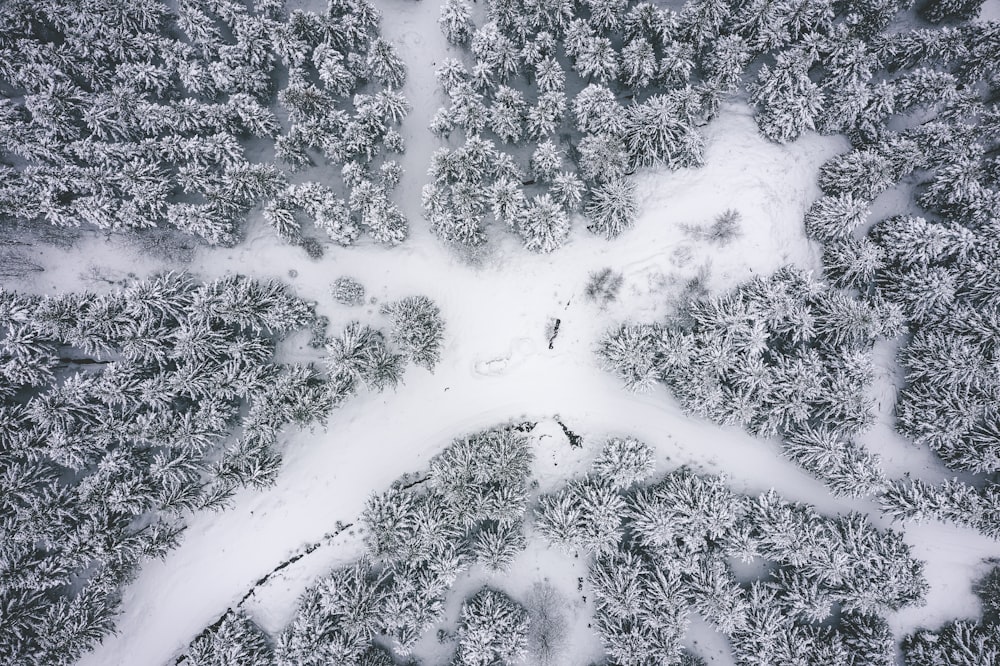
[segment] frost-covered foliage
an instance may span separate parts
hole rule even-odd
[[[388,636],[397,655],[408,655],[422,635],[444,619],[446,595],[459,576],[477,561],[492,566],[488,552],[508,550],[506,562],[525,546],[522,527],[531,454],[524,436],[513,425],[484,431],[456,441],[431,461],[430,474],[414,483],[402,478],[386,492],[371,496],[362,516],[369,553],[357,562],[336,570],[312,585],[300,599],[297,613],[275,641],[274,666],[299,666],[354,663],[360,666],[392,666],[393,658],[372,640]],[[459,628],[459,664],[501,664],[524,652],[528,613],[500,592],[483,590],[465,603]],[[493,550],[481,547],[484,540],[494,542]]]
[[[631,437],[624,438],[613,438],[608,441],[595,461],[593,465],[595,473],[600,477],[610,482],[613,487],[620,489],[625,489],[636,483],[642,482],[654,472],[655,464],[653,451],[650,446]]]
[[[347,324],[339,336],[328,340],[326,347],[327,355],[324,360],[330,372],[344,385],[354,387],[360,382],[372,389],[379,390],[389,387],[395,387],[399,382],[404,370],[404,357],[389,348],[381,331],[355,321]]]
[[[511,666],[521,661],[526,652],[529,618],[527,610],[502,592],[484,587],[462,605],[457,632],[458,647],[454,662],[458,666]]]
[[[405,358],[420,366],[432,371],[440,359],[440,349],[444,333],[444,321],[436,304],[426,296],[412,296],[383,305],[381,311],[389,316],[391,323],[391,340],[399,349]]]
[[[457,440],[432,460],[426,487],[405,488],[399,483],[386,493],[374,495],[369,501],[363,516],[370,553],[390,580],[379,631],[392,637],[397,652],[407,654],[422,634],[443,618],[445,593],[460,574],[476,561],[501,571],[524,545],[522,522],[527,500],[527,486],[531,453],[524,436],[513,427],[500,427]]]
[[[901,480],[893,483],[880,498],[883,512],[895,520],[941,520],[976,529],[996,539],[1000,539],[1000,489],[996,483],[979,487],[954,479],[936,485],[916,480]]]
[[[805,220],[807,234],[824,243],[824,271],[835,286],[855,291],[860,303],[896,309],[908,334],[897,357],[905,373],[905,385],[898,393],[895,408],[897,429],[905,436],[932,449],[948,467],[965,475],[964,480],[933,486],[918,482],[896,482],[883,499],[887,511],[897,519],[933,517],[957,522],[994,535],[1000,532],[1000,520],[994,510],[998,493],[995,476],[1000,470],[1000,427],[995,407],[1000,386],[996,374],[1000,285],[997,275],[997,207],[1000,203],[1000,188],[995,153],[999,113],[994,99],[982,91],[994,88],[1000,74],[1000,33],[994,23],[968,23],[936,29],[918,28],[879,35],[901,3],[887,3],[879,10],[874,5],[858,12],[856,23],[827,31],[842,48],[839,52],[825,48],[821,39],[793,48],[814,61],[809,70],[816,74],[815,57],[832,76],[840,69],[843,86],[825,91],[824,105],[843,114],[844,122],[820,129],[847,132],[854,148],[822,165],[818,182],[825,195],[811,206]],[[918,12],[931,22],[964,20],[978,13],[979,2],[932,0],[918,4]],[[901,206],[881,219],[868,221],[874,199],[891,189],[913,196],[913,206]],[[811,79],[826,89],[822,76]]]
[[[187,275],[167,274],[134,283],[121,291],[37,297],[0,290],[0,509],[2,516],[0,603],[5,610],[0,629],[0,662],[26,664],[69,664],[112,629],[119,589],[146,558],[161,556],[175,545],[189,513],[203,507],[219,508],[241,486],[265,486],[272,483],[280,464],[279,432],[289,423],[308,425],[324,420],[329,410],[350,395],[351,385],[325,379],[309,367],[281,365],[273,361],[274,346],[282,336],[310,325],[314,318],[312,306],[291,295],[281,284],[235,276],[200,285]],[[225,630],[243,631],[235,618]]]
[[[904,638],[902,645],[905,666],[935,666],[942,664],[961,666],[978,666],[1000,662],[1000,624],[996,612],[1000,599],[999,592],[1000,569],[994,567],[980,583],[973,588],[979,597],[983,608],[982,617],[978,620],[959,620],[951,622],[936,631],[921,630]]]
[[[620,459],[636,471],[632,479],[649,474],[649,448],[631,439],[613,439],[595,462],[596,473],[540,498],[533,511],[535,531],[556,546],[593,555],[586,583],[596,611],[592,623],[613,663],[693,666],[703,662],[683,648],[689,617],[696,613],[729,638],[737,664],[795,663],[892,666],[896,647],[883,615],[919,603],[926,589],[922,568],[898,533],[876,529],[859,513],[827,518],[806,505],[785,502],[773,490],[754,497],[733,492],[722,477],[698,475],[683,467],[644,485],[611,482],[608,466]],[[246,663],[279,666],[342,664],[389,666],[405,658],[428,632],[446,622],[446,596],[473,564],[492,565],[481,544],[488,533],[512,543],[510,558],[524,547],[523,523],[528,508],[531,453],[525,432],[532,424],[498,427],[457,440],[431,461],[429,474],[403,476],[386,492],[371,496],[361,520],[369,554],[316,580],[301,598],[296,615],[272,642],[240,615],[228,613],[196,640],[188,655],[248,655]],[[564,596],[544,581],[533,586],[522,605],[493,586],[481,588],[463,601],[454,635],[454,664],[485,666],[519,663],[526,655],[539,664],[556,663],[569,638]],[[738,580],[730,565],[735,560],[761,563],[751,580]],[[391,639],[393,655],[379,647]]]
[[[273,651],[266,635],[252,620],[241,613],[228,611],[219,622],[195,638],[178,661],[178,666],[274,666]]]
[[[620,376],[631,390],[642,390],[661,382],[668,386],[687,411],[723,424],[741,426],[759,436],[783,436],[787,455],[826,482],[837,494],[858,495],[878,492],[885,485],[876,457],[851,439],[868,428],[873,418],[869,387],[874,377],[870,351],[875,340],[896,335],[899,312],[886,304],[861,302],[815,281],[799,270],[786,268],[767,278],[758,278],[726,294],[692,302],[683,309],[676,323],[667,325],[626,324],[608,334],[601,343],[600,354],[607,367]]]
[[[4,83],[0,115],[0,157],[5,164],[0,182],[0,217],[65,227],[85,225],[111,230],[138,229],[169,225],[211,244],[231,245],[237,240],[242,219],[256,205],[268,200],[266,217],[286,240],[305,243],[295,211],[303,211],[337,243],[351,243],[363,226],[380,242],[398,242],[405,234],[405,223],[389,203],[391,221],[359,211],[352,221],[342,196],[312,183],[288,187],[282,168],[250,159],[244,145],[273,145],[278,160],[293,170],[312,164],[317,153],[332,161],[366,168],[379,162],[385,147],[399,144],[394,127],[406,113],[407,101],[396,91],[403,79],[402,65],[392,46],[378,37],[378,12],[365,0],[332,0],[323,14],[295,10],[285,15],[280,3],[267,0],[251,3],[185,0],[171,8],[157,0],[66,3],[17,0],[6,3],[0,25],[0,79]],[[269,107],[275,97],[287,113],[287,122],[279,120]],[[379,182],[383,198],[391,187]]]
[[[331,287],[331,292],[334,300],[343,305],[352,306],[359,306],[364,304],[366,291],[364,285],[349,276],[343,276],[334,281]]]
[[[521,0],[491,0],[484,24],[472,27],[466,3],[449,0],[442,9],[441,26],[450,42],[468,45],[473,59],[469,67],[449,58],[437,71],[438,84],[449,100],[431,122],[431,130],[458,145],[435,155],[430,170],[433,183],[424,193],[424,215],[444,241],[474,247],[486,242],[485,230],[490,218],[522,235],[527,248],[548,253],[562,245],[569,232],[571,219],[586,194],[589,229],[612,239],[632,224],[636,213],[634,187],[625,176],[640,167],[661,165],[672,168],[700,166],[704,147],[697,128],[713,115],[722,91],[717,77],[707,75],[697,64],[698,49],[686,23],[675,11],[645,2],[534,3]],[[475,151],[484,140],[504,159],[502,165],[478,171],[468,185],[450,175],[442,182],[441,156],[460,155],[470,143]],[[749,60],[737,62],[741,72]]]
[[[594,186],[591,191],[584,211],[590,223],[589,228],[596,233],[600,233],[609,239],[615,238],[634,224],[638,209],[635,197],[635,183],[626,177],[619,177]]]
[[[699,476],[682,467],[646,487],[615,490],[589,479],[570,481],[566,487],[540,499],[536,512],[536,528],[549,542],[571,550],[583,549],[596,555],[588,579],[596,604],[595,627],[614,663],[682,664],[688,658],[682,651],[689,615],[695,612],[729,637],[738,664],[787,663],[787,655],[798,655],[791,663],[892,665],[895,646],[883,615],[921,602],[927,587],[920,562],[913,558],[899,533],[875,529],[862,514],[823,517],[808,506],[786,502],[772,491],[753,498],[732,492],[721,477]],[[728,563],[733,559],[768,562],[759,580],[739,582]]]

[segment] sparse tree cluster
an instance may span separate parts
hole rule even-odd
[[[664,325],[626,324],[608,334],[601,343],[600,354],[607,367],[620,376],[631,390],[643,390],[661,382],[667,385],[688,411],[722,424],[742,426],[757,436],[782,436],[786,454],[828,484],[837,494],[862,495],[881,491],[885,482],[876,457],[853,439],[872,424],[872,404],[867,391],[874,377],[870,351],[875,340],[896,335],[900,315],[895,308],[878,302],[866,303],[816,281],[802,271],[786,268],[767,278],[757,278],[726,294],[691,302],[684,308],[675,323]]]

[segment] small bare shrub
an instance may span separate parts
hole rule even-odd
[[[341,304],[351,306],[359,306],[364,304],[365,300],[365,289],[363,285],[352,278],[343,276],[334,281],[331,289],[334,300]]]
[[[562,609],[567,605],[563,596],[554,586],[547,582],[536,582],[530,592],[526,603],[530,619],[530,625],[528,633],[528,653],[531,657],[531,662],[540,666],[552,666],[559,663],[560,657],[565,651],[568,629],[566,619]]]
[[[586,296],[603,308],[617,299],[618,293],[623,283],[623,274],[613,271],[609,266],[601,270],[591,273],[590,277],[585,290]]]

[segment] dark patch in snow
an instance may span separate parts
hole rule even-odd
[[[551,332],[549,338],[549,348],[550,350],[554,349],[554,341],[558,335],[560,329],[561,323],[561,318],[555,318],[551,328]]]
[[[523,421],[510,427],[517,432],[525,433],[529,432],[535,428],[538,422],[528,421]]]
[[[267,583],[269,579],[277,573],[328,543],[342,532],[352,527],[353,523],[343,524],[338,521],[335,531],[325,534],[322,540],[308,545],[299,552],[280,563],[269,572],[257,580],[235,606],[238,608],[255,593],[258,588]],[[200,638],[209,634],[220,626],[226,616],[233,608],[229,606],[219,617],[216,621],[206,627],[196,636],[192,638],[191,643]],[[174,662],[175,666],[181,664],[185,658],[182,654],[176,658]]]
[[[572,448],[582,448],[582,444],[583,438],[572,431],[560,420],[556,418],[556,423],[560,426],[569,441]]]

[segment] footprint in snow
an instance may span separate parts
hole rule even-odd
[[[528,357],[534,354],[536,350],[536,343],[528,338],[520,338],[513,341],[507,353],[496,357],[477,361],[474,365],[475,373],[482,376],[500,376],[519,365]]]

